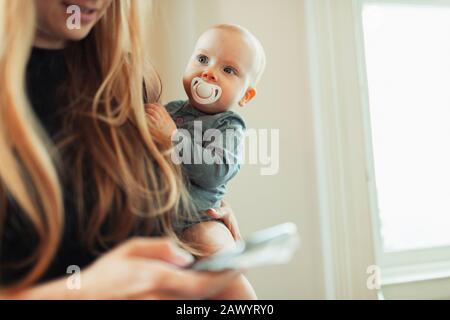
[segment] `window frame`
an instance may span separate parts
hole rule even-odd
[[[346,1],[326,0],[305,0],[306,24],[312,111],[314,121],[318,203],[319,207],[322,247],[325,294],[328,299],[378,299],[379,287],[372,288],[367,285],[369,279],[368,268],[376,264],[374,245],[373,222],[370,205],[370,199],[366,181],[367,177],[366,155],[363,123],[354,119],[365,119],[361,106],[365,95],[361,95],[362,82],[360,78],[359,48],[356,44],[355,22],[355,9],[353,0]]]
[[[388,298],[403,298],[413,285],[421,289],[425,284],[430,290],[418,290],[410,294],[420,298],[443,298],[442,291],[450,281],[450,252],[447,247],[385,253],[382,246],[375,183],[368,88],[365,60],[362,9],[365,3],[394,3],[433,5],[450,5],[450,0],[430,0],[425,4],[418,0],[305,0],[307,44],[310,70],[311,101],[314,123],[315,145],[317,172],[317,187],[322,248],[325,295],[330,299],[378,299],[380,291],[369,289],[366,282],[369,276],[366,269],[375,264],[381,268],[381,292],[389,292]]]
[[[450,0],[427,0],[425,3],[420,0],[354,0],[358,12],[356,24],[358,31],[358,42],[360,47],[361,56],[364,66],[361,70],[361,78],[365,79],[365,91],[367,104],[364,107],[367,119],[366,124],[367,128],[366,132],[366,143],[369,147],[367,156],[368,160],[368,167],[372,178],[368,180],[371,197],[372,209],[376,238],[376,252],[377,258],[383,270],[382,284],[392,284],[402,282],[418,281],[437,278],[450,277],[450,246],[442,246],[419,249],[404,250],[392,252],[388,252],[384,251],[380,229],[381,223],[377,208],[376,182],[375,178],[374,157],[371,142],[370,107],[368,100],[368,84],[365,63],[364,46],[363,19],[362,15],[364,5],[371,4],[405,5],[446,7],[450,8]]]

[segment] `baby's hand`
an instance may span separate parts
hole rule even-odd
[[[172,135],[177,128],[175,123],[172,119],[170,115],[165,108],[165,107],[159,104],[146,104],[145,109],[147,114],[147,118],[152,127],[160,131],[164,138],[167,142],[171,143]]]

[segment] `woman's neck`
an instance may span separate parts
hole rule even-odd
[[[46,34],[38,29],[36,33],[35,38],[33,44],[34,47],[45,49],[63,49],[65,46],[65,41],[63,40],[57,39]]]

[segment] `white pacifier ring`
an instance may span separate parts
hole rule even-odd
[[[211,84],[205,81],[199,77],[194,77],[191,83],[191,90],[193,98],[197,103],[202,104],[211,104],[215,102],[220,99],[222,93],[222,89],[217,85]]]

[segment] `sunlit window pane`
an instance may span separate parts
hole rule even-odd
[[[442,7],[381,4],[365,5],[363,16],[365,45],[369,91],[371,120],[378,202],[385,251],[393,251],[450,245],[450,8]]]

